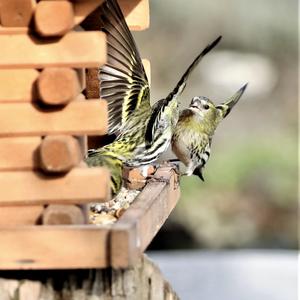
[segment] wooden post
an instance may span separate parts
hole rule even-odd
[[[73,299],[88,300],[180,300],[170,285],[163,277],[158,267],[145,255],[144,255],[134,267],[123,270],[115,270],[110,268],[104,269],[83,270],[37,271],[22,271],[0,272],[0,300],[7,300],[13,299],[23,300],[37,300],[41,299],[46,300],[54,299],[65,300]]]

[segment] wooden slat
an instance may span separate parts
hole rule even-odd
[[[36,98],[36,94],[35,83],[39,75],[38,71],[34,69],[0,69],[0,102],[29,102]]]
[[[149,27],[149,0],[130,0],[132,1],[124,0],[118,0],[119,4],[128,25],[131,30],[143,30]],[[99,7],[104,0],[93,0],[87,1],[81,0],[74,3],[75,19],[75,24],[79,24],[84,21],[85,18]],[[97,23],[97,11],[93,16],[93,22]]]
[[[38,205],[34,206],[26,206],[22,207],[10,206],[2,206],[0,209],[0,227],[4,226],[5,227],[10,226],[29,225],[33,225],[37,224],[40,220],[44,207],[43,205]]]
[[[76,68],[93,67],[98,67],[105,63],[106,57],[106,47],[105,34],[101,32],[71,32],[59,39],[44,41],[38,40],[35,38],[26,34],[10,35],[0,35],[0,45],[6,45],[1,47],[0,48],[0,68],[34,68],[57,67],[72,67]]]
[[[50,204],[54,203],[61,204],[72,204],[108,201],[110,190],[109,180],[110,181],[108,169],[100,168],[75,168],[64,176],[46,176],[41,173],[28,171],[0,172],[0,205],[27,205]]]
[[[41,137],[14,137],[12,138],[0,138],[0,171],[9,170],[29,170],[38,167],[38,158],[37,156],[38,152],[38,148],[41,142]]]
[[[76,135],[86,134],[93,135],[102,135],[106,133],[107,127],[107,105],[105,100],[91,100],[89,101],[74,101],[62,109],[42,110],[30,103],[12,103],[0,105],[0,137],[9,136],[35,136],[59,134]]]
[[[132,1],[124,0],[118,0],[119,4],[126,19],[127,24],[129,25],[131,30],[143,30],[148,28],[149,26],[150,21],[149,12],[149,0],[130,0]]]
[[[107,247],[109,235],[109,230],[105,228],[100,228],[93,225],[81,225],[77,226],[26,226],[11,228],[0,227],[0,270],[15,269],[44,269],[99,268],[107,267],[109,263],[108,258]]]
[[[0,3],[0,19],[1,25],[11,27],[25,27],[29,26],[36,4],[36,1],[32,0],[2,0]]]
[[[156,177],[162,179],[161,181],[149,182],[126,212],[121,217],[116,224],[112,227],[111,242],[111,263],[114,268],[125,268],[134,263],[142,252],[144,251],[163,224],[176,204],[179,197],[180,193],[177,181],[177,176],[171,168],[166,167],[158,170],[155,174]]]

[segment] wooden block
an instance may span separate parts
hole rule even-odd
[[[0,171],[15,170],[26,170],[35,169],[39,166],[38,159],[38,151],[41,141],[41,137],[12,137],[10,138],[0,138]]]
[[[31,136],[54,135],[58,134],[77,135],[85,134],[92,135],[102,135],[106,133],[107,129],[107,103],[103,100],[92,100],[88,101],[73,101],[68,105],[60,109],[53,109],[43,110],[30,103],[11,103],[0,106],[0,137],[17,136]]]
[[[42,205],[38,205],[34,206],[17,206],[19,207],[13,206],[5,206],[0,208],[0,226],[5,226],[5,227],[9,226],[30,225],[34,225],[40,222],[40,219],[45,206]]]
[[[105,34],[101,32],[71,32],[59,39],[44,40],[42,41],[26,34],[8,35],[0,35],[0,45],[6,45],[0,48],[0,68],[34,68],[57,67],[72,67],[76,68],[93,67],[98,67],[105,63],[106,59],[106,45]]]
[[[0,102],[29,102],[36,98],[36,92],[35,83],[39,75],[38,71],[34,69],[12,69],[10,70],[0,69]]]
[[[176,204],[180,196],[180,192],[177,180],[177,176],[171,168],[167,167],[158,169],[155,175],[160,180],[154,181],[150,181],[131,205],[114,225],[112,228],[111,239],[111,263],[114,268],[125,268],[134,263],[138,258],[140,254],[144,251],[165,221]],[[125,244],[127,251],[119,251]]]
[[[0,270],[17,269],[57,269],[90,268],[103,268],[109,266],[107,247],[109,236],[109,229],[90,225],[85,225],[69,226],[65,225],[59,226],[43,226],[26,226],[10,228],[0,227]]]
[[[0,26],[0,35],[5,35],[22,34],[28,34],[29,30],[29,28],[27,27],[5,27],[1,25]]]
[[[130,0],[132,1],[124,0],[118,0],[121,9],[124,15],[126,21],[128,25],[131,30],[143,30],[149,27],[149,0]],[[98,8],[100,0],[88,1],[90,2],[78,1],[75,5],[75,23],[77,24],[81,23],[82,27],[87,30],[100,30],[99,21],[98,22],[100,11]]]
[[[126,19],[126,21],[131,30],[137,30],[135,31],[143,30],[149,28],[150,23],[149,10],[149,0],[130,0],[132,1],[124,0],[118,0],[119,4],[124,15]]]
[[[47,225],[78,225],[86,223],[86,218],[81,208],[75,205],[57,205],[53,204],[53,205],[46,206],[48,207],[43,211],[42,220],[42,224]]]
[[[1,24],[2,26],[15,27],[28,27],[30,22],[36,5],[36,1],[32,0],[1,0],[0,3],[0,16]]]
[[[74,167],[78,165],[83,158],[79,143],[77,139],[71,136],[61,135],[55,136],[48,136],[44,138],[41,144],[39,154],[40,161],[41,167],[45,172],[52,173],[62,173],[70,171]]]
[[[65,34],[73,28],[74,24],[74,13],[72,3],[68,1],[52,1],[41,1],[37,4],[34,16],[35,24],[35,28],[39,35],[46,37],[53,36],[61,36]]]
[[[79,94],[81,89],[80,84],[79,78],[77,73],[73,68],[47,68],[43,70],[38,78],[37,83],[38,90],[40,98],[45,104],[52,105],[61,105],[66,104],[73,100]],[[47,2],[48,1],[43,1],[39,3]],[[57,1],[58,4],[61,1]]]
[[[101,202],[109,200],[110,190],[110,178],[108,170],[100,168],[76,168],[72,170],[64,176],[47,176],[41,173],[28,171],[0,172],[0,205],[28,205],[51,204],[75,204],[93,202]]]

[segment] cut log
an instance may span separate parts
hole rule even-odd
[[[38,151],[41,141],[41,137],[13,137],[9,138],[0,138],[0,171],[17,170],[26,170],[35,169],[39,167]]]
[[[66,104],[75,99],[75,97],[79,94],[81,89],[78,74],[74,69],[70,68],[45,68],[41,73],[37,81],[37,85],[40,98],[45,104],[52,105],[61,105]],[[39,3],[47,2],[48,1],[43,1]],[[61,1],[57,1],[58,4]]]
[[[144,251],[165,221],[176,204],[179,198],[180,192],[177,181],[178,179],[171,168],[167,167],[158,169],[154,176],[158,179],[150,181],[136,199],[120,218],[116,224],[112,227],[111,242],[111,263],[114,268],[125,268],[134,264],[142,252]]]
[[[86,216],[81,208],[75,205],[57,205],[53,204],[53,205],[46,206],[48,207],[43,211],[42,220],[42,224],[47,225],[80,225],[86,223],[87,219],[87,216]]]
[[[108,237],[108,229],[90,225],[83,225],[69,226],[71,225],[51,226],[44,225],[40,226],[0,227],[0,269],[50,269],[73,268],[89,268],[106,267],[109,263],[106,249]]]
[[[35,24],[35,28],[39,35],[44,37],[55,36],[61,36],[65,34],[73,28],[74,24],[74,12],[72,3],[68,1],[52,1],[41,1],[37,4],[34,16]]]
[[[107,131],[107,103],[103,100],[92,100],[88,101],[73,101],[68,105],[60,109],[41,109],[34,105],[29,103],[14,103],[4,104],[0,106],[0,137],[17,136],[35,136],[64,134],[71,135],[79,135],[83,134],[94,135],[104,135]]]
[[[169,284],[165,279],[159,269],[145,254],[134,267],[123,270],[114,270],[110,268],[99,270],[59,270],[51,271],[47,270],[41,271],[4,271],[0,272],[0,296],[2,300],[7,300],[12,299],[10,295],[19,295],[19,300],[51,300],[55,299],[64,300],[74,299],[89,300],[89,299],[98,300],[180,300]],[[67,246],[66,248],[70,250],[70,257],[76,261],[77,257],[73,255],[74,250]],[[95,253],[86,252],[87,257]],[[45,261],[45,252],[42,258]],[[83,253],[79,253],[81,258]],[[64,241],[62,245],[67,244]]]
[[[106,57],[106,45],[105,34],[101,32],[71,32],[59,39],[46,40],[42,41],[26,34],[6,35],[0,35],[0,44],[6,47],[0,47],[0,68],[34,68],[57,67],[72,67],[76,68],[93,67],[98,67],[105,63]]]
[[[41,217],[44,209],[44,205],[37,205],[35,206],[22,206],[24,207],[18,206],[20,207],[12,206],[5,206],[0,208],[0,226],[3,227],[12,226],[16,226],[35,225],[39,223],[40,223]]]
[[[110,179],[109,172],[104,168],[96,167],[98,168],[76,168],[72,170],[64,176],[47,176],[41,173],[28,171],[0,172],[0,205],[28,205],[51,204],[78,204],[83,203],[108,201],[110,193]]]
[[[78,140],[71,136],[59,135],[61,136],[48,136],[43,140],[39,150],[40,165],[42,169],[46,172],[51,173],[62,173],[67,172],[79,164],[83,157]]]
[[[0,102],[29,102],[36,98],[36,92],[35,83],[39,75],[38,71],[34,69],[16,69],[8,70],[0,69]]]
[[[36,5],[36,1],[32,0],[10,0],[8,1],[2,0],[0,4],[1,4],[0,11],[0,16],[1,24],[2,26],[15,27],[28,27],[30,22]]]

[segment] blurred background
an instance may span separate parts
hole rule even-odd
[[[205,183],[195,177],[183,178],[181,182],[181,199],[169,219],[150,246],[151,250],[190,249],[222,250],[239,249],[271,249],[285,253],[283,260],[291,256],[284,250],[292,250],[298,248],[297,231],[298,154],[297,150],[298,94],[298,6],[297,0],[265,0],[242,1],[238,0],[188,0],[150,0],[151,25],[149,30],[135,34],[142,58],[149,58],[151,62],[151,99],[156,101],[167,95],[173,88],[187,67],[203,48],[220,34],[224,36],[217,48],[207,55],[194,72],[181,98],[181,108],[187,107],[194,95],[204,95],[216,102],[222,102],[235,93],[244,83],[249,82],[248,88],[238,104],[218,128],[213,140],[211,156],[204,172]],[[241,261],[248,260],[262,267],[267,261],[278,266],[281,257],[273,256],[274,252],[254,252],[270,254],[267,260],[260,256],[261,263],[247,255]],[[259,280],[260,276],[281,273],[290,284],[294,281],[281,270],[271,267],[265,275],[259,268],[252,274]],[[289,285],[290,294],[281,295],[273,288],[273,296],[260,299],[296,299]],[[213,268],[219,269],[220,256],[212,256]],[[198,261],[207,261],[202,251]],[[295,260],[289,262],[290,270],[294,269]],[[221,299],[210,293],[210,297],[201,299]],[[245,296],[235,298],[231,295],[228,299],[249,299]],[[282,278],[276,278],[272,283],[283,282]],[[161,266],[168,263],[158,257]],[[182,299],[199,299],[193,295]],[[173,268],[169,273],[171,277],[176,272]],[[200,270],[208,271],[202,263]],[[249,269],[241,267],[241,274]],[[190,265],[196,264],[196,256]],[[164,157],[171,158],[171,152]]]
[[[183,178],[181,182],[182,196],[174,212],[152,245],[152,249],[205,248],[280,248],[294,249],[297,247],[297,213],[298,159],[297,155],[298,69],[298,21],[296,0],[249,1],[231,0],[226,1],[190,0],[186,2],[178,0],[150,0],[151,25],[149,30],[134,34],[142,57],[151,59],[151,99],[156,101],[167,95],[173,88],[187,67],[201,50],[219,35],[224,35],[221,43],[204,58],[191,77],[181,98],[181,107],[186,108],[194,95],[205,95],[217,103],[224,101],[236,92],[244,83],[249,82],[248,88],[238,104],[227,118],[219,126],[213,139],[211,156],[204,171],[205,183],[201,182],[197,177]]]

